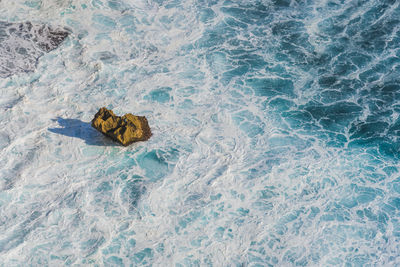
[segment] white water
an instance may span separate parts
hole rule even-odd
[[[372,156],[367,149],[354,150],[328,145],[329,130],[320,138],[291,126],[279,116],[280,107],[285,112],[284,104],[271,104],[282,99],[300,105],[309,101],[318,89],[305,87],[313,75],[296,66],[279,64],[268,49],[275,46],[270,27],[249,23],[256,13],[235,17],[224,10],[237,4],[229,2],[173,1],[83,1],[0,1],[0,19],[4,21],[43,23],[66,28],[72,33],[57,49],[43,55],[29,73],[20,73],[0,80],[0,266],[58,266],[62,265],[153,266],[278,266],[379,265],[399,265],[398,192],[397,163]],[[111,107],[118,116],[128,112],[148,117],[153,134],[149,141],[137,143],[125,148],[110,141],[90,127],[90,121],[101,106]],[[277,22],[288,17],[285,11],[276,10],[271,2],[265,1],[265,12],[254,2],[242,4],[242,10],[259,11]],[[265,95],[255,90],[257,78],[276,80],[277,95]],[[292,93],[289,83],[278,84],[282,76],[270,70],[271,66],[284,69],[291,75]],[[240,55],[255,57],[263,66],[250,62],[249,70],[241,72]],[[305,20],[311,38],[315,37],[314,22]],[[325,43],[314,39],[314,50],[325,50]],[[281,90],[280,86],[288,86],[288,91]]]

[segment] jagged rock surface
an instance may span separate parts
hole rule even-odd
[[[122,145],[127,146],[134,142],[141,141],[145,141],[149,139],[152,134],[147,120],[144,116],[136,116],[129,113],[121,117],[114,114],[112,110],[108,110],[107,108],[103,107],[96,113],[94,118],[92,121],[92,127],[93,127],[102,133],[116,141],[120,142]]]

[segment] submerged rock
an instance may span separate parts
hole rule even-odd
[[[122,145],[127,146],[134,142],[141,141],[145,141],[149,139],[152,134],[147,120],[144,116],[136,116],[129,113],[121,117],[114,114],[112,110],[108,110],[107,108],[103,107],[96,113],[94,118],[92,121],[92,127],[93,127],[102,133],[116,141],[120,142]]]
[[[30,22],[14,23],[0,21],[0,77],[5,78],[15,74],[34,71],[37,65],[39,58],[45,53],[47,53],[57,48],[67,37],[70,33],[66,29],[58,27],[54,27],[44,24],[34,24]]]

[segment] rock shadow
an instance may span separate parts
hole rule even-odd
[[[58,117],[57,119],[53,119],[53,121],[57,121],[60,127],[61,128],[48,128],[49,131],[53,133],[59,134],[70,137],[79,138],[85,141],[86,145],[105,146],[116,146],[117,144],[113,141],[102,134],[93,128],[91,127],[91,123],[82,121],[78,119],[66,119]]]

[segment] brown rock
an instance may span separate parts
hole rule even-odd
[[[108,110],[107,108],[103,107],[96,113],[94,118],[92,121],[92,126],[99,131],[112,139],[121,143],[122,145],[127,146],[134,142],[141,141],[145,141],[149,139],[152,134],[147,120],[144,116],[136,116],[129,113],[121,117],[115,115],[112,110]]]

